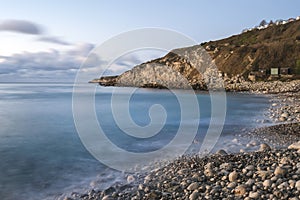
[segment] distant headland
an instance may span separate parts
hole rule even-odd
[[[300,17],[284,20],[270,21],[268,24],[264,19],[257,27],[243,30],[241,34],[236,35],[223,39],[215,41],[204,42],[199,45],[184,48],[171,51],[163,57],[140,64],[118,76],[107,76],[92,80],[91,83],[98,83],[104,86],[118,86],[160,88],[176,88],[185,89],[184,86],[178,78],[179,73],[185,78],[193,89],[200,90],[207,90],[207,82],[204,81],[203,75],[198,72],[189,61],[178,55],[175,51],[184,51],[190,54],[195,53],[200,48],[205,50],[211,58],[213,63],[218,67],[217,72],[218,76],[223,78],[224,82],[224,86],[227,91],[261,91],[267,93],[274,93],[284,91],[290,92],[299,91],[300,80]],[[170,74],[166,74],[168,68],[177,73]],[[270,83],[276,81],[276,87]],[[278,91],[278,85],[283,87]],[[202,55],[198,55],[200,60]]]

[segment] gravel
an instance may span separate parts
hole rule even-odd
[[[241,138],[242,137],[248,138],[248,140],[259,140],[260,143],[266,143],[266,144],[275,148],[287,147],[292,144],[296,141],[300,140],[300,123],[286,123],[284,124],[280,124],[268,127],[264,127],[255,129],[244,134],[240,134]],[[250,144],[247,146],[251,146]]]
[[[288,149],[276,149],[259,152],[243,153],[228,155],[224,155],[216,154],[204,157],[194,156],[183,157],[179,158],[165,167],[155,170],[143,175],[134,175],[140,177],[133,183],[131,183],[126,187],[113,186],[105,191],[90,191],[88,194],[69,197],[68,199],[224,199],[279,199],[300,198],[300,158],[299,156],[300,152],[295,149]],[[215,172],[211,175],[207,175],[203,172],[210,167]],[[185,172],[179,174],[178,171]]]
[[[271,106],[269,109],[269,115],[270,119],[274,122],[281,123],[285,123],[300,122],[300,92],[291,92],[287,93],[280,93],[273,95],[269,96],[271,97]]]
[[[97,199],[165,199],[187,199],[191,200],[200,199],[300,199],[300,141],[300,119],[300,92],[289,93],[290,87],[297,88],[300,86],[293,81],[292,85],[285,86],[285,89],[288,93],[272,95],[272,99],[269,116],[272,121],[279,124],[273,126],[258,128],[240,136],[248,138],[250,142],[244,147],[247,148],[257,147],[257,151],[228,154],[223,150],[216,151],[217,153],[203,157],[197,155],[180,157],[169,164],[145,174],[127,174],[124,178],[126,182],[116,184],[102,191],[91,190],[85,194],[80,194],[76,193],[64,199],[82,199],[86,200]],[[276,86],[271,90],[266,90],[268,93],[277,91]]]

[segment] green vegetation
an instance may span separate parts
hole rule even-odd
[[[239,36],[241,37],[238,38],[237,45],[241,46],[239,45],[247,45],[256,43],[257,39],[256,35],[250,32],[246,32],[248,33],[245,33]]]
[[[257,71],[262,69],[269,70],[272,68],[291,68],[291,72],[300,75],[300,59],[299,55],[300,49],[300,20],[281,25],[273,25],[261,30],[255,29],[251,31],[244,32],[241,34],[220,40],[216,41],[212,41],[205,43],[204,47],[209,46],[213,46],[217,48],[218,52],[209,52],[212,58],[220,70],[230,75],[242,74],[246,76],[252,71]]]
[[[296,62],[296,69],[295,67],[296,74],[300,75],[300,60],[299,58]]]
[[[218,68],[229,76],[233,76],[238,74],[248,78],[249,73],[263,71],[271,72],[271,68],[290,68],[295,78],[300,78],[300,59],[299,55],[300,49],[300,42],[298,42],[300,34],[300,20],[299,20],[282,25],[273,25],[261,30],[255,29],[251,31],[244,32],[241,34],[232,36],[221,40],[215,41],[204,42],[199,45],[197,45],[190,47],[178,49],[176,51],[184,52],[187,51],[196,51],[201,46],[207,51]],[[184,63],[188,61],[179,56],[175,53],[170,52],[166,56],[148,62],[152,62],[170,65],[174,62],[179,62]],[[260,78],[258,76],[257,80],[267,81],[267,75]]]

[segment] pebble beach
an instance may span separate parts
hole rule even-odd
[[[204,157],[193,156],[189,157],[181,157],[165,167],[155,170],[146,175],[128,175],[127,178],[128,183],[121,185],[115,185],[103,191],[91,191],[84,195],[75,194],[73,198],[68,199],[156,199],[187,199],[191,200],[200,199],[299,199],[300,191],[300,161],[299,156],[300,152],[296,148],[271,150],[267,145],[257,152],[245,153],[226,155],[220,153]]]
[[[215,153],[202,157],[198,155],[184,156],[175,160],[161,168],[158,168],[150,172],[141,174],[124,174],[124,182],[117,183],[107,189],[100,191],[91,190],[84,194],[73,193],[71,196],[65,198],[65,200],[78,199],[101,199],[105,200],[112,199],[184,199],[192,200],[199,199],[287,199],[295,200],[300,198],[300,141],[300,108],[300,93],[297,88],[298,82],[292,82],[294,90],[285,89],[285,93],[279,93],[276,86],[275,91],[267,90],[271,98],[270,107],[267,114],[269,118],[275,125],[257,128],[242,134],[238,135],[238,139],[245,138],[250,142],[244,148],[251,146],[251,151],[245,151],[241,148],[240,152],[232,153],[228,153],[221,149]]]

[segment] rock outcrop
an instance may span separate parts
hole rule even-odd
[[[127,71],[119,76],[116,82],[116,86],[152,87],[163,88],[171,88],[190,89],[188,88],[196,89],[207,90],[207,85],[204,81],[209,81],[210,77],[217,75],[212,72],[217,70],[211,61],[209,55],[200,47],[195,47],[191,48],[177,49],[172,51],[165,56],[161,58],[144,63],[135,67],[131,70]]]
[[[300,90],[298,82],[294,82],[287,87],[282,81],[272,82],[265,82],[269,76],[259,77],[264,82],[255,82],[248,80],[249,74],[254,71],[259,72],[264,71],[264,73],[274,67],[278,68],[283,67],[288,68],[292,71],[293,75],[284,77],[288,80],[300,78],[300,63],[300,19],[286,24],[278,25],[272,25],[265,29],[261,30],[256,29],[218,41],[214,41],[190,47],[174,50],[163,57],[136,66],[131,70],[127,71],[117,77],[103,77],[97,80],[101,85],[110,86],[128,86],[139,87],[168,88],[177,88],[184,89],[191,88],[201,90],[205,90],[213,88],[224,88],[229,91],[249,91],[280,92],[277,86],[283,86],[285,92],[296,91]]]

